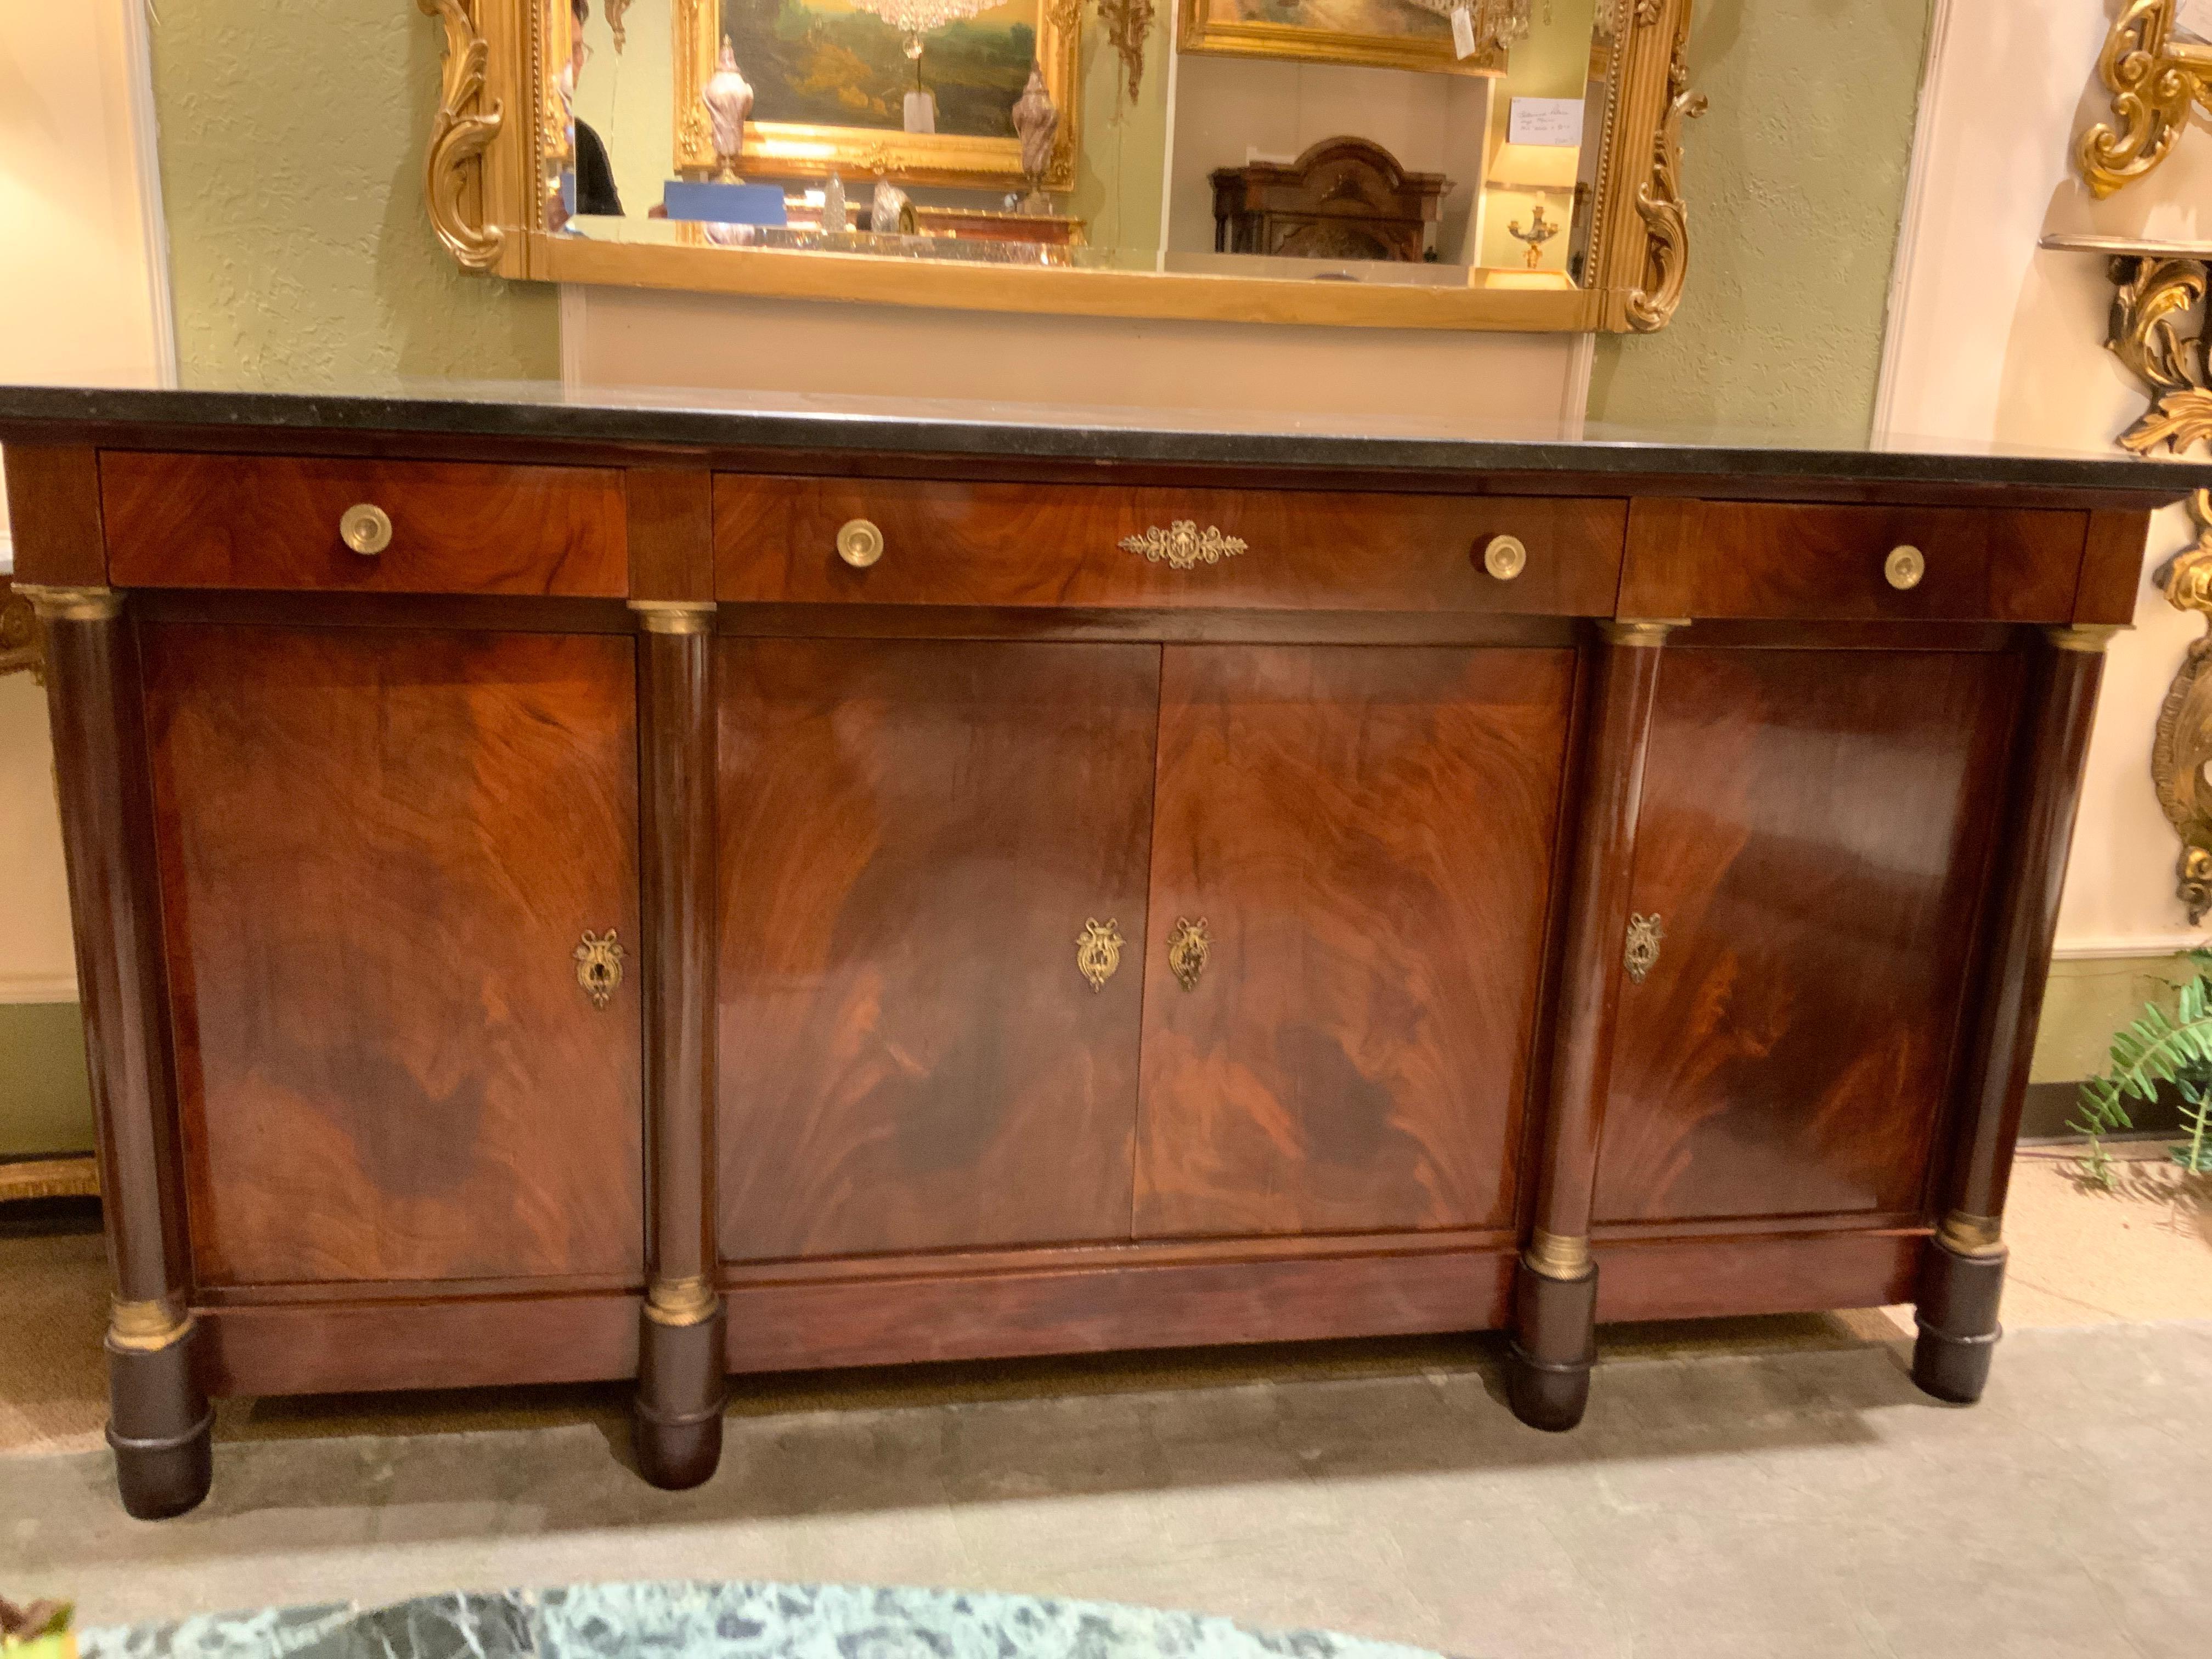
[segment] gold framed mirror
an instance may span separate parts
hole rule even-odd
[[[1681,174],[1682,125],[1704,107],[1687,83],[1690,0],[417,0],[445,31],[439,110],[426,143],[425,197],[437,235],[463,267],[514,278],[1013,312],[1437,329],[1647,331],[1665,326],[1681,299],[1691,254]]]

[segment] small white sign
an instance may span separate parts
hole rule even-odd
[[[1531,97],[1513,97],[1510,101],[1508,137],[1509,143],[1535,146],[1559,147],[1579,145],[1583,136],[1584,102],[1578,99]]]
[[[1460,60],[1474,56],[1477,49],[1469,5],[1462,4],[1454,8],[1450,14],[1450,24],[1455,55]]]
[[[2177,33],[2201,42],[2212,42],[2212,0],[2180,0],[2177,10]]]

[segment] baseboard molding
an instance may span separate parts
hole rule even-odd
[[[2078,1082],[2033,1083],[2026,1091],[2020,1133],[2022,1139],[2078,1139],[2082,1138],[2071,1124],[2081,1114]],[[2170,1090],[2161,1089],[2159,1098],[2154,1102],[2128,1101],[2128,1110],[2134,1133],[2153,1134],[2179,1133],[2181,1127],[2181,1102]]]

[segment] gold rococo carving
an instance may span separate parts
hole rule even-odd
[[[2075,159],[2094,195],[2103,199],[2150,173],[2164,161],[2188,124],[2193,105],[2212,117],[2212,48],[2176,39],[2177,0],[2129,0],[2112,24],[2099,60],[2099,77],[2110,94],[2116,125],[2097,124],[2082,135]]]
[[[416,0],[421,11],[442,21],[446,37],[440,104],[425,152],[424,196],[435,234],[451,256],[466,270],[485,270],[499,259],[506,235],[499,227],[483,222],[482,173],[485,151],[501,128],[504,109],[496,98],[483,107],[489,46],[479,25],[477,0]]]
[[[1653,143],[1650,173],[1637,191],[1636,207],[1647,231],[1644,281],[1627,296],[1626,310],[1631,326],[1638,332],[1652,332],[1667,326],[1679,307],[1686,282],[1689,252],[1688,210],[1681,186],[1682,128],[1686,120],[1703,116],[1709,106],[1705,94],[1692,90],[1686,50],[1688,13],[1686,8],[1669,63],[1665,106]]]

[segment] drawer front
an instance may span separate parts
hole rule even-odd
[[[106,453],[100,459],[101,496],[112,580],[120,585],[250,589],[622,597],[628,586],[624,498],[620,473],[605,469],[124,453]],[[389,521],[389,541],[376,551],[356,551],[342,536],[342,521],[358,507],[374,507]]]
[[[2087,527],[2086,514],[1952,508],[1811,506],[1639,500],[1632,512],[1619,614],[1625,617],[1825,620],[1856,619],[2063,623],[2071,618]],[[1897,586],[1887,574],[1892,556],[1905,548],[1917,552],[1922,569],[1911,586]]]
[[[731,601],[999,606],[1184,607],[1611,615],[1627,511],[1621,501],[785,478],[720,475],[714,486],[717,598]],[[839,555],[840,530],[860,520],[881,532],[880,557],[859,568]],[[1508,580],[1485,569],[1485,550],[1497,538],[1513,537],[1525,548],[1525,564]]]

